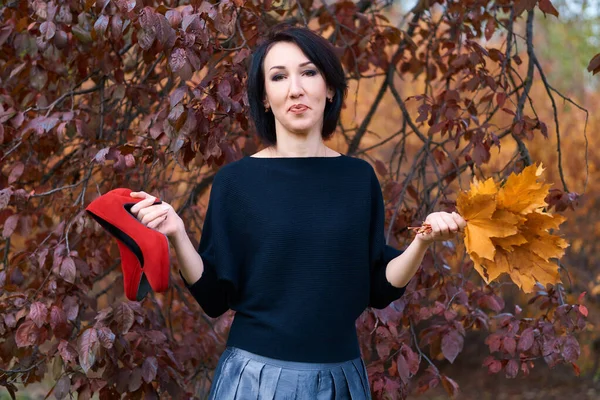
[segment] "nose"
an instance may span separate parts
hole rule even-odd
[[[298,76],[291,76],[289,82],[290,80],[289,94],[291,98],[297,98],[303,95],[303,89],[300,77]]]

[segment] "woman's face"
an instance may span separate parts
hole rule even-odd
[[[265,80],[265,93],[264,106],[270,108],[274,115],[277,130],[283,128],[290,133],[308,133],[316,129],[320,135],[322,127],[325,106],[328,97],[333,97],[334,92],[327,88],[325,78],[319,70],[308,58],[296,44],[288,42],[277,42],[269,50],[264,60],[263,69]]]

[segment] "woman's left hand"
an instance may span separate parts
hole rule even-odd
[[[427,216],[423,224],[429,224],[431,227],[431,232],[427,233],[418,233],[416,238],[427,244],[429,244],[435,241],[443,241],[451,239],[459,232],[462,232],[466,225],[466,221],[456,212],[449,213],[445,212],[434,212]]]

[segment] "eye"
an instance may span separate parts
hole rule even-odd
[[[306,70],[305,73],[306,74],[309,76],[313,76],[317,75],[317,71],[313,70]]]
[[[274,75],[271,79],[273,81],[278,81],[285,76],[281,75],[282,74],[276,74],[278,75]]]

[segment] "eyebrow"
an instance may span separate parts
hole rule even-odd
[[[299,64],[299,67],[301,67],[305,66],[309,64],[313,64],[313,62],[312,61],[309,61]],[[285,69],[285,67],[283,66],[274,66],[269,69]]]

